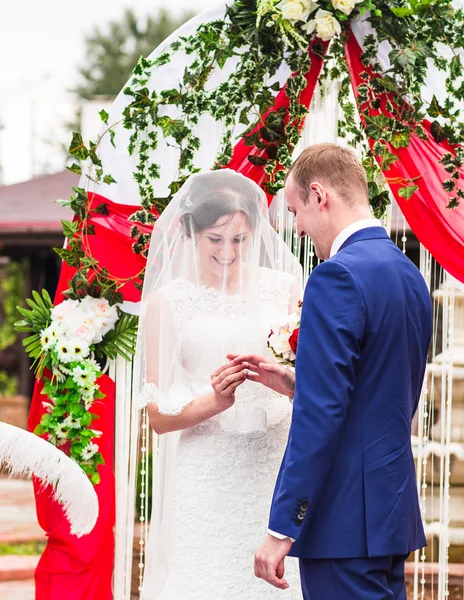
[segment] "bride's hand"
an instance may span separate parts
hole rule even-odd
[[[247,378],[245,366],[234,362],[231,362],[218,368],[211,376],[211,382],[215,395],[216,399],[223,409],[226,410],[234,404],[235,400],[235,391]]]
[[[246,378],[261,384],[280,394],[293,398],[295,386],[295,376],[294,372],[279,364],[257,355],[235,355],[231,354],[226,357],[233,362],[231,364],[240,365],[246,370]]]

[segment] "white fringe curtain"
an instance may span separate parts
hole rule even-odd
[[[464,345],[464,339],[455,340],[456,291],[454,282],[436,264],[428,252],[420,247],[420,267],[433,297],[434,309],[434,333],[428,371],[418,412],[415,419],[416,427],[413,438],[414,451],[417,462],[417,481],[422,511],[429,543],[429,550],[417,552],[412,567],[414,600],[425,599],[427,590],[431,588],[429,598],[445,600],[449,597],[449,545],[464,545],[463,513],[458,516],[459,488],[450,485],[450,478],[457,463],[464,461],[464,421],[453,429],[453,383],[457,377],[464,383],[464,367],[455,365],[456,341]],[[150,452],[156,452],[157,438],[150,430],[146,410],[140,412],[132,408],[132,365],[119,359],[112,365],[110,375],[116,380],[116,534],[114,592],[114,600],[131,600],[131,586],[135,593],[143,580],[144,548],[148,527],[147,501],[149,490]],[[345,143],[337,137],[339,112],[338,99],[338,84],[334,83],[322,93],[317,89],[296,156],[310,144],[331,141]],[[306,278],[318,263],[311,241],[298,239],[294,232],[293,216],[286,209],[283,193],[279,193],[271,207],[271,214],[276,228],[296,255],[302,258]],[[407,225],[403,218],[392,237],[406,253],[407,245]],[[390,234],[392,226],[392,210],[384,218],[384,225]],[[460,324],[464,326],[464,300],[460,317]],[[137,524],[135,509],[136,499],[140,508]],[[438,552],[438,563],[433,562]]]

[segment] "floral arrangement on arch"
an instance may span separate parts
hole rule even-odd
[[[23,342],[28,355],[33,358],[37,376],[42,378],[44,384],[42,392],[47,398],[42,403],[46,411],[34,433],[45,438],[55,446],[63,447],[82,468],[94,485],[99,483],[98,465],[105,463],[99,449],[98,440],[103,434],[92,425],[98,417],[90,410],[95,401],[104,398],[98,382],[104,372],[96,358],[115,358],[119,355],[127,359],[134,353],[138,321],[136,317],[123,313],[116,304],[112,305],[107,299],[88,296],[78,299],[68,299],[54,307],[47,292],[43,291],[42,296],[33,291],[33,299],[26,300],[30,309],[18,307],[24,319],[15,324],[16,330],[31,333]]]

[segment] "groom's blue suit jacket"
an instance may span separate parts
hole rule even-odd
[[[372,227],[358,232],[348,239],[336,255],[316,268],[308,281],[304,298],[296,365],[296,385],[292,424],[287,448],[277,482],[271,510],[270,529],[297,539],[290,554],[305,558],[346,558],[402,555],[426,545],[421,519],[411,443],[411,423],[420,397],[432,329],[432,311],[429,293],[420,272],[393,243],[381,227]]]

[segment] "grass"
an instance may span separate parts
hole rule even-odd
[[[12,555],[21,556],[26,556],[41,555],[46,546],[45,542],[28,542],[26,543],[18,543],[10,544],[0,543],[0,556]]]

